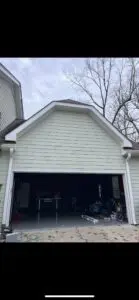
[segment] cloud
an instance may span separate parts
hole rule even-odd
[[[31,59],[29,58],[19,58],[19,60],[22,64],[26,66],[30,66],[32,63]]]
[[[0,60],[11,73],[21,82],[23,99],[24,110],[25,118],[29,117],[51,101],[54,100],[70,98],[75,99],[80,95],[75,91],[70,83],[67,79],[63,71],[63,70],[67,69],[71,70],[75,65],[78,69],[83,65],[84,59],[64,58],[1,58]]]

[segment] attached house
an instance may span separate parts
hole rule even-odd
[[[0,100],[1,122],[2,125],[0,135],[0,223],[4,226],[9,226],[17,211],[26,215],[31,213],[31,216],[37,216],[39,212],[50,212],[49,217],[53,213],[58,212],[66,216],[72,211],[71,199],[76,198],[77,202],[76,211],[80,214],[90,203],[99,198],[107,199],[107,203],[113,196],[122,202],[121,197],[124,197],[128,223],[131,224],[139,224],[139,144],[130,141],[124,136],[91,105],[76,101],[70,100],[65,100],[53,101],[28,119],[24,121],[21,91],[21,84],[1,65],[0,74]]]

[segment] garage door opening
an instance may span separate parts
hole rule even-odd
[[[12,200],[11,216],[10,219],[13,228],[26,228],[30,229],[60,226],[89,225],[100,224],[104,223],[109,224],[112,222],[127,222],[127,217],[123,181],[122,175],[76,174],[49,174],[15,173],[14,178],[14,188]]]

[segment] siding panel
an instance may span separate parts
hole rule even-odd
[[[125,168],[124,160],[121,156],[120,144],[118,144],[89,116],[83,113],[76,113],[64,111],[55,111],[42,121],[35,127],[31,129],[20,137],[18,137],[14,162],[14,170],[27,172],[28,171],[38,171],[47,172],[47,170],[54,171],[72,170],[76,172],[113,173],[119,173],[124,172]]]
[[[0,121],[0,131],[2,130],[9,124],[16,119],[16,110],[15,103],[14,99],[12,86],[6,81],[4,79],[0,78],[0,114],[1,112]]]

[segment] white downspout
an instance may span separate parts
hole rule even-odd
[[[131,153],[128,153],[126,160],[126,167],[127,177],[129,190],[130,204],[131,204],[132,218],[133,224],[135,225],[137,224],[136,221],[135,213],[134,204],[133,196],[132,191],[131,179],[130,175],[129,162],[128,164],[130,157],[131,159]]]
[[[9,224],[9,214],[11,202],[11,197],[12,181],[12,171],[13,159],[13,155],[14,149],[12,148],[10,148],[10,155],[8,171],[6,187],[4,203],[3,217],[2,224],[8,226]]]

